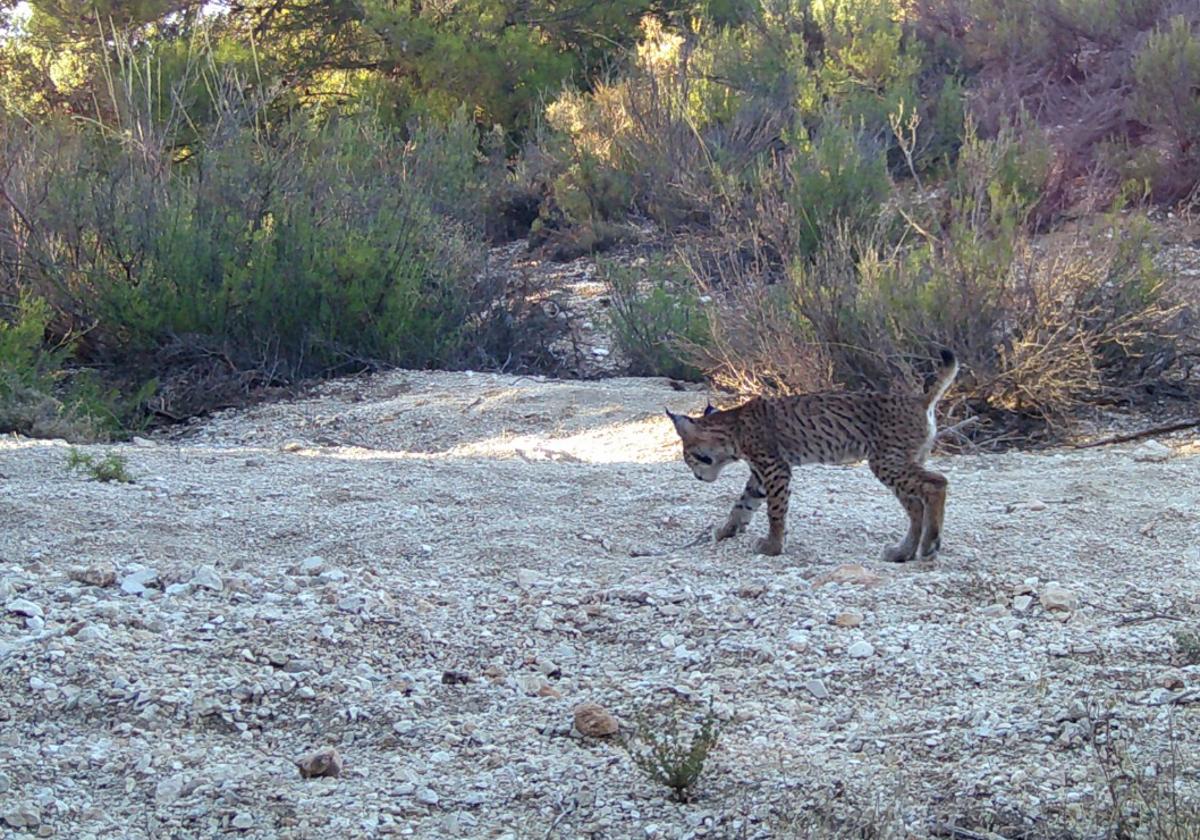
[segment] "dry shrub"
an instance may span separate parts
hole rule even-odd
[[[1173,326],[1183,307],[1165,302],[1161,284],[1150,271],[1130,263],[1131,258],[1122,243],[1079,239],[1059,249],[1037,251],[1023,241],[1013,270],[1018,274],[1008,308],[1012,327],[997,345],[991,375],[975,377],[974,394],[985,404],[1014,414],[1030,415],[1061,423],[1083,404],[1135,402],[1151,380],[1161,373],[1161,357],[1170,357],[1175,331]]]
[[[693,251],[684,257],[708,307],[708,333],[703,344],[692,341],[680,342],[686,358],[718,388],[742,395],[759,394],[784,395],[828,389],[833,383],[829,352],[815,337],[812,327],[801,317],[794,283],[767,283],[760,272],[771,264],[768,259],[748,255],[735,247],[734,253],[723,255]]]

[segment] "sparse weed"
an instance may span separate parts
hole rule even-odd
[[[1179,789],[1182,768],[1188,766],[1181,755],[1172,711],[1168,729],[1168,741],[1165,755],[1147,758],[1145,752],[1131,750],[1132,734],[1124,731],[1111,711],[1094,706],[1090,711],[1087,741],[1101,773],[1108,798],[1104,815],[1110,836],[1118,840],[1131,840],[1144,837],[1156,840],[1200,840],[1200,803],[1183,797]]]
[[[102,482],[134,483],[134,479],[128,470],[128,463],[125,457],[115,453],[110,453],[101,458],[97,458],[72,447],[68,452],[66,464],[69,469],[84,473],[94,480]]]
[[[1176,631],[1173,637],[1180,657],[1185,665],[1200,665],[1200,629],[1192,628],[1185,628]]]
[[[720,736],[720,727],[711,705],[696,726],[688,733],[682,732],[680,726],[680,710],[677,704],[660,718],[652,721],[648,719],[641,720],[634,734],[620,742],[633,762],[648,779],[668,787],[673,801],[687,803],[693,799],[696,784],[703,771],[710,753],[717,744]]]

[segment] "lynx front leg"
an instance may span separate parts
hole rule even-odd
[[[790,467],[785,463],[780,462],[763,471],[763,483],[767,496],[769,528],[768,537],[756,541],[755,553],[774,556],[782,553],[785,539],[786,523],[790,489]]]
[[[716,537],[718,541],[737,535],[744,531],[751,519],[753,514],[761,505],[767,494],[762,483],[756,475],[752,472],[740,497],[733,507],[726,522],[716,532]]]

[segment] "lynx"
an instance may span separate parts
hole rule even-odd
[[[866,459],[874,475],[896,495],[909,517],[909,530],[902,542],[883,553],[887,562],[934,558],[940,547],[947,488],[946,477],[923,467],[936,437],[935,406],[954,380],[959,367],[952,351],[942,350],[937,377],[925,394],[887,394],[872,392],[828,392],[777,398],[756,397],[735,408],[720,411],[709,405],[701,416],[695,418],[666,411],[682,441],[684,460],[699,480],[713,482],[723,468],[736,461],[747,461],[751,475],[725,523],[715,532],[718,541],[744,532],[755,510],[767,499],[769,529],[767,537],[756,541],[755,552],[775,556],[783,551],[792,466],[810,463],[844,463]]]

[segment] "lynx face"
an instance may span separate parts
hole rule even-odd
[[[708,433],[701,425],[703,419],[717,412],[711,405],[706,408],[703,417],[695,419],[667,411],[682,441],[684,461],[699,481],[714,482],[723,468],[738,460],[730,441],[721,439],[719,435]]]

